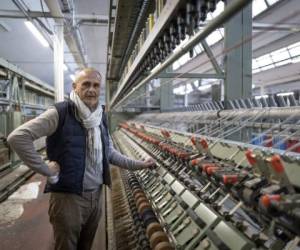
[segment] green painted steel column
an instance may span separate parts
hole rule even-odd
[[[169,81],[169,79],[160,79],[160,111],[163,112],[173,108],[174,104],[174,99],[172,82],[164,83],[165,81]]]
[[[224,50],[226,53],[224,61],[226,75],[224,83],[224,100],[230,100],[250,97],[252,92],[252,38],[251,40],[252,32],[252,4],[249,4],[241,11],[228,21],[224,26],[225,30],[224,46]],[[232,0],[227,0],[227,4],[234,1]]]

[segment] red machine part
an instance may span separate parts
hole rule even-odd
[[[250,165],[253,166],[255,164],[256,164],[255,154],[254,154],[252,150],[248,149],[245,153],[247,159]]]
[[[202,139],[201,138],[200,143],[204,149],[208,149],[208,143],[205,139]]]
[[[281,199],[281,195],[277,194],[270,195],[266,194],[268,195],[264,195],[260,198],[260,202],[264,207],[268,208],[270,205],[272,201],[280,201]]]
[[[199,139],[199,142],[201,146],[205,149],[208,149],[208,143],[206,139],[202,138],[203,139]],[[191,139],[190,139],[193,145],[196,145],[197,138],[194,136],[192,136]]]
[[[196,145],[196,137],[194,136],[192,136],[191,139],[192,144],[195,145]]]
[[[215,166],[213,167],[212,165],[211,167],[207,167],[206,170],[206,174],[210,176],[211,175],[220,169],[218,168],[220,167]]]
[[[206,163],[202,164],[202,171],[205,172],[206,172],[207,169],[211,167],[217,167],[216,164],[212,163]]]
[[[166,138],[170,138],[171,136],[170,132],[166,130],[162,129],[161,130],[161,134]]]
[[[273,157],[272,155],[270,162],[272,167],[275,172],[279,174],[284,172],[284,167],[282,163],[281,159],[279,155],[274,155]]]
[[[195,166],[199,164],[202,160],[202,158],[198,158],[191,160],[190,163],[191,166]]]
[[[224,185],[225,184],[234,184],[238,182],[238,175],[223,175],[222,177]]]

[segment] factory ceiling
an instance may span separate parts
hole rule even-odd
[[[77,69],[83,65],[94,67],[104,75],[106,71],[106,62],[108,31],[108,20],[109,0],[88,0],[82,1],[76,0],[72,1],[56,0],[47,1],[29,0],[1,0],[0,5],[0,57],[18,66],[23,70],[39,78],[46,83],[53,85],[53,50],[49,47],[43,47],[39,41],[34,37],[24,24],[26,20],[25,15],[16,5],[22,6],[32,16],[38,16],[39,22],[35,19],[35,24],[40,26],[41,22],[46,28],[42,28],[46,35],[46,29],[53,33],[55,21],[51,18],[46,18],[43,16],[53,16],[53,12],[49,11],[48,4],[57,3],[63,14],[65,24],[68,23],[68,26],[65,25],[65,32],[64,59],[67,70],[64,71],[65,86],[66,93],[70,91],[72,82],[70,75],[74,74]],[[52,37],[48,32],[48,36],[51,44]],[[102,98],[104,98],[104,89],[102,89]],[[74,4],[68,7],[68,3]]]

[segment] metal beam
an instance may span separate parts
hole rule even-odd
[[[22,13],[21,11],[11,10],[0,10],[0,17],[3,18],[8,18],[19,19],[17,18],[23,19],[27,19],[27,16]],[[29,17],[34,18],[47,17],[52,18],[52,14],[51,16],[50,12],[45,12],[45,13],[38,11],[30,11],[28,14]]]
[[[241,10],[247,5],[253,1],[250,0],[236,0],[228,5],[222,13],[210,22],[204,30],[200,31],[191,38],[185,45],[180,47],[177,52],[172,54],[169,58],[164,61],[159,68],[153,70],[151,74],[143,80],[137,85],[139,87],[143,85],[154,78],[174,62],[205,38],[216,29],[220,27],[224,23],[228,21],[234,15]],[[123,87],[118,89],[117,92],[112,99],[111,104],[111,108],[120,96]],[[120,100],[119,104],[123,101],[135,91],[132,90]]]
[[[299,32],[300,30],[300,25],[298,24],[272,24],[262,23],[254,22],[252,26],[253,30],[258,31],[282,31],[295,32]]]
[[[69,18],[73,18],[72,14],[66,13],[62,14],[62,15],[58,14],[56,15],[50,12],[32,11],[28,12],[27,12],[29,17],[33,18],[51,18],[60,19]],[[107,24],[108,22],[108,16],[106,15],[100,15],[80,14],[76,14],[75,19],[78,20],[82,20],[82,22],[87,21],[91,21],[103,23]],[[4,9],[0,10],[0,17],[3,18],[8,18],[19,19],[17,18],[23,19],[27,19],[27,17],[23,12],[16,10],[2,10]]]
[[[179,73],[162,73],[157,76],[159,78],[184,78],[201,79],[224,79],[225,77],[225,75],[223,73],[219,74],[214,74],[196,73],[183,73],[185,74]]]
[[[172,83],[170,83],[164,84],[164,80],[160,80],[160,111],[162,112],[166,111],[170,109],[174,106],[174,102],[173,87]]]
[[[205,51],[213,66],[215,70],[219,75],[223,74],[223,72],[216,59],[213,54],[213,53],[210,48],[206,41],[207,40],[202,40],[201,43],[202,47],[203,45],[204,51]]]

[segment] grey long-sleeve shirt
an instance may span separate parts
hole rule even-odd
[[[36,172],[49,177],[51,173],[48,167],[34,147],[33,141],[39,138],[52,135],[56,130],[58,125],[59,117],[58,113],[55,107],[50,107],[49,109],[40,115],[17,128],[8,136],[7,140],[10,145],[16,152],[22,161],[29,167]],[[114,147],[110,138],[109,149],[109,153],[110,163],[126,169],[137,170],[145,167],[145,162],[134,160],[127,157],[118,152]],[[97,166],[101,168],[101,176],[96,176],[93,167],[86,165],[84,179],[84,189],[92,189],[96,188],[103,183],[102,176],[102,166]]]

